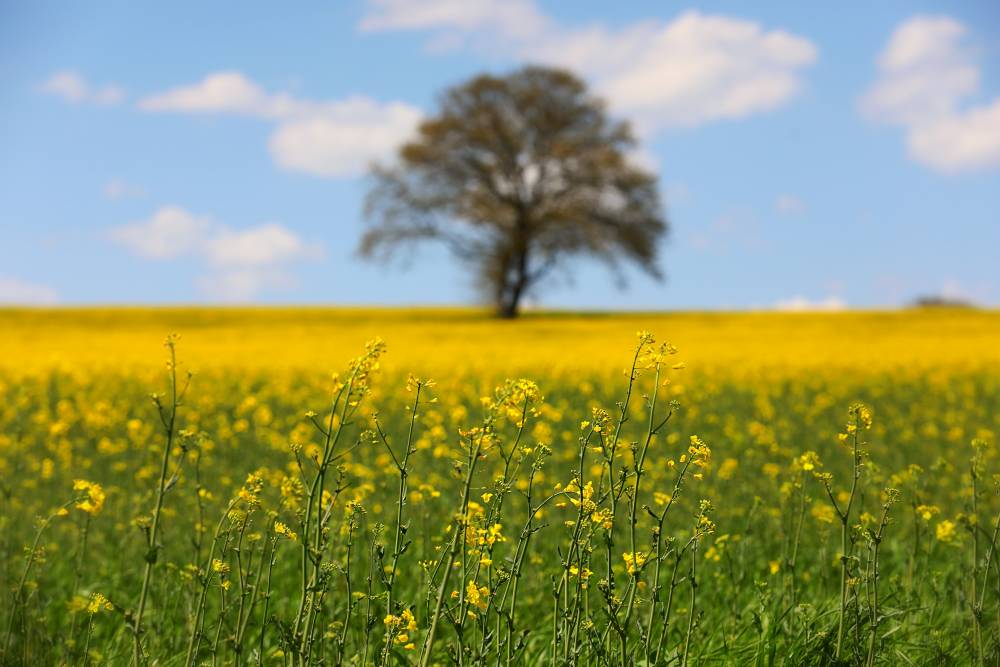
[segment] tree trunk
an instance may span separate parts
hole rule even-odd
[[[499,291],[496,307],[496,316],[503,319],[514,319],[518,317],[519,311],[519,306],[523,290],[522,280],[519,278],[515,278],[503,286]]]
[[[528,265],[528,255],[526,242],[517,256],[515,264],[515,273],[512,281],[501,290],[501,297],[498,304],[498,317],[505,319],[513,319],[518,317],[520,303],[529,284]]]
[[[498,305],[497,310],[497,317],[504,319],[514,319],[518,317],[518,304],[511,298]]]
[[[526,210],[521,210],[515,225],[512,253],[510,260],[511,271],[503,271],[504,284],[500,286],[497,307],[497,316],[504,319],[513,319],[518,317],[520,303],[529,285],[529,222]]]

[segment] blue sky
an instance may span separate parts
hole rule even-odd
[[[542,306],[583,308],[823,308],[895,306],[922,294],[940,294],[1000,305],[1000,5],[994,2],[763,3],[549,2],[542,0],[376,0],[336,3],[84,3],[0,1],[0,303],[216,303],[461,304],[477,299],[462,271],[442,250],[426,247],[402,264],[370,265],[355,258],[367,163],[384,159],[433,105],[437,91],[482,71],[504,72],[526,61],[571,67],[607,98],[612,113],[635,122],[642,146],[636,157],[658,170],[673,231],[662,252],[663,284],[633,273],[625,291],[601,267],[585,263],[540,293]]]

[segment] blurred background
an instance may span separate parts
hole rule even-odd
[[[1000,5],[995,2],[764,3],[552,2],[541,0],[379,0],[281,5],[251,2],[91,3],[1,1],[0,11],[0,304],[292,303],[317,304],[467,304],[480,299],[463,266],[450,260],[445,248],[428,245],[386,266],[357,257],[371,163],[391,161],[396,150],[436,108],[441,91],[484,72],[502,75],[528,63],[569,69],[605,100],[610,117],[630,121],[638,141],[629,159],[655,174],[671,232],[658,241],[662,283],[626,266],[627,291],[597,262],[585,259],[529,297],[528,307],[607,309],[752,309],[819,310],[899,306],[925,299],[993,306],[1000,304]]]

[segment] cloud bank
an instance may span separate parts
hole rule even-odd
[[[773,305],[774,310],[786,312],[833,312],[845,310],[848,304],[841,297],[831,296],[824,299],[812,300],[806,297],[800,295],[789,298],[776,301]]]
[[[697,126],[716,121],[739,119],[758,113],[774,110],[789,102],[802,87],[802,71],[817,59],[817,49],[809,40],[781,29],[769,29],[751,20],[686,11],[670,21],[646,20],[614,29],[598,23],[584,27],[566,26],[547,16],[532,1],[474,0],[426,0],[417,4],[403,0],[371,0],[359,27],[366,32],[411,30],[430,32],[433,48],[471,48],[516,55],[521,60],[564,66],[583,73],[609,101],[614,111],[636,121],[641,132]]]
[[[38,87],[41,92],[61,98],[65,102],[73,104],[89,104],[99,106],[112,106],[121,103],[126,97],[125,91],[117,85],[108,85],[100,87],[94,86],[86,81],[79,73],[69,70],[64,70],[53,74],[50,78]]]
[[[363,32],[429,31],[432,49],[484,49],[520,60],[569,67],[582,73],[611,104],[614,112],[635,121],[640,132],[648,134],[665,129],[697,126],[714,121],[733,120],[782,107],[802,88],[802,71],[816,60],[816,47],[804,38],[779,29],[769,29],[753,21],[688,11],[669,21],[642,21],[614,30],[598,23],[583,27],[564,26],[542,12],[532,0],[427,0],[417,3],[404,0],[371,0],[358,28]],[[267,144],[273,159],[280,168],[331,178],[357,176],[373,162],[387,158],[412,134],[422,117],[421,109],[402,101],[383,102],[359,95],[333,100],[306,99],[284,92],[270,92],[240,71],[222,71],[209,74],[201,80],[150,95],[138,101],[138,108],[149,113],[226,114],[257,118],[276,124]]]
[[[861,100],[861,110],[870,120],[904,128],[907,154],[918,163],[941,172],[971,171],[1000,165],[1000,98],[978,105],[970,104],[979,92],[981,75],[970,48],[964,43],[967,31],[964,25],[947,16],[916,16],[907,20],[894,31],[878,59],[879,77]]]
[[[153,261],[195,260],[203,264],[208,273],[197,280],[197,286],[210,298],[226,301],[251,301],[263,291],[288,289],[297,285],[292,268],[299,262],[316,260],[324,256],[321,245],[306,242],[291,230],[278,223],[270,222],[243,229],[235,229],[215,221],[211,217],[194,214],[179,206],[164,206],[148,218],[114,228],[108,233],[111,239],[139,257]]]
[[[286,93],[269,93],[239,71],[211,73],[200,81],[146,97],[138,102],[138,109],[153,113],[228,114],[259,118],[277,124],[267,144],[278,167],[325,177],[344,177],[362,174],[371,162],[388,157],[414,130],[422,115],[418,108],[402,102],[382,103],[364,96],[353,96],[339,100],[312,100],[299,98]]]

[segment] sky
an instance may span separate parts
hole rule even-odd
[[[369,164],[386,162],[435,106],[440,91],[482,72],[504,73],[526,63],[570,67],[607,103],[611,115],[631,122],[641,143],[631,158],[656,171],[672,231],[661,249],[662,283],[630,270],[625,289],[601,266],[584,261],[537,293],[530,305],[551,308],[836,310],[904,305],[920,295],[938,295],[1000,306],[1000,3],[990,0],[957,2],[695,3],[514,0],[363,0],[328,3],[0,0],[0,303],[53,304],[292,303],[317,304],[475,304],[467,269],[428,245],[391,264],[371,264],[356,257]]]

